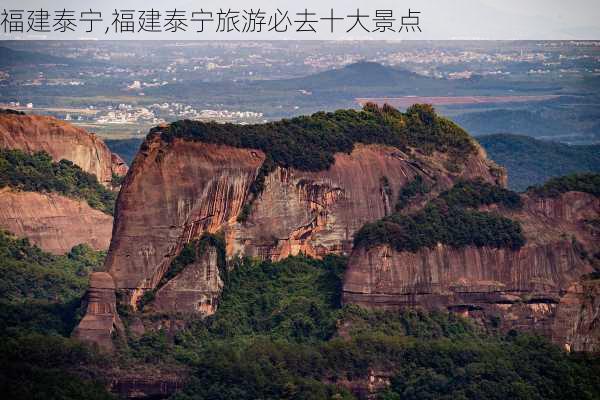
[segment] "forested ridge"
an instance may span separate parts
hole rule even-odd
[[[116,194],[106,188],[100,183],[95,175],[86,172],[72,162],[64,159],[55,163],[47,152],[39,152],[31,154],[19,150],[7,149],[0,149],[0,188],[7,186],[19,190],[46,193],[56,192],[69,197],[85,201],[92,207],[111,215],[113,214]]]
[[[426,204],[424,208],[411,214],[405,214],[401,212],[412,196],[427,190],[421,178],[416,177],[414,181],[405,186],[398,195],[397,211],[377,221],[365,224],[356,234],[354,240],[355,246],[371,247],[381,244],[389,244],[397,251],[416,251],[425,247],[432,247],[441,242],[458,248],[470,245],[517,249],[524,245],[525,239],[519,223],[494,212],[477,211],[478,206],[497,204],[510,209],[518,209],[523,205],[518,194],[498,186],[481,181],[459,181],[453,187]]]
[[[476,151],[477,145],[467,133],[451,121],[438,115],[431,105],[415,104],[403,113],[387,104],[381,107],[375,104],[369,103],[364,106],[362,110],[338,110],[334,112],[318,112],[309,116],[303,116],[261,124],[249,125],[225,124],[187,120],[173,122],[166,127],[157,127],[150,131],[149,138],[159,135],[163,141],[170,142],[177,138],[220,144],[241,148],[262,150],[267,155],[250,189],[250,196],[238,218],[238,222],[245,222],[250,214],[253,201],[263,191],[265,177],[277,167],[291,167],[299,170],[314,171],[327,170],[334,162],[336,153],[351,153],[356,143],[389,145],[407,151],[412,148],[430,154],[435,151],[445,152],[449,154],[449,168],[456,169],[467,155]]]
[[[137,311],[121,302],[118,309],[126,330],[114,338],[118,352],[109,356],[69,338],[85,309],[84,294],[90,272],[101,270],[104,254],[79,245],[63,256],[53,256],[8,233],[0,231],[0,267],[3,277],[0,288],[0,391],[10,399],[114,399],[106,389],[111,372],[147,369],[151,373],[181,371],[184,387],[170,397],[177,400],[262,399],[357,399],[348,388],[353,382],[368,385],[370,373],[388,378],[390,385],[375,395],[379,400],[420,399],[535,399],[600,399],[600,360],[593,356],[566,353],[546,339],[514,331],[502,332],[450,313],[409,310],[401,312],[367,310],[341,304],[342,280],[348,258],[330,255],[319,260],[301,255],[275,262],[246,258],[224,259],[225,242],[222,233],[207,235],[188,243],[168,267],[159,288],[196,260],[211,246],[217,248],[219,272],[224,285],[216,314],[203,319],[193,315],[165,315],[152,311],[153,291],[147,291]],[[260,125],[242,126],[183,121],[152,131],[166,141],[182,138],[264,150],[268,156],[251,190],[254,195],[260,193],[265,175],[277,165],[313,171],[329,168],[336,152],[350,152],[355,143],[378,143],[426,152],[449,152],[454,163],[476,149],[468,134],[426,106],[415,106],[403,113],[388,107],[368,106],[362,111],[344,110]],[[365,225],[355,236],[355,246],[371,246],[387,242],[399,251],[414,251],[440,242],[457,247],[472,245],[517,249],[526,242],[520,224],[497,213],[478,211],[481,206],[492,205],[516,211],[523,205],[519,194],[482,181],[460,181],[428,202],[422,210],[408,214],[407,207],[416,196],[430,195],[431,186],[419,177],[395,193],[389,193],[394,199],[396,212],[381,220]],[[109,213],[115,201],[98,187],[98,183],[68,162],[53,163],[47,154],[4,151],[0,159],[1,183],[18,189],[60,193],[81,199]],[[577,176],[560,179],[530,190],[540,196],[552,196],[571,189],[597,193],[597,176]],[[138,319],[153,327],[139,337],[130,329]]]
[[[414,105],[403,113],[387,105],[380,107],[374,104],[368,104],[361,110],[340,110],[333,112],[318,112],[309,116],[302,116],[263,124],[243,125],[185,120],[174,122],[165,127],[154,128],[149,135],[160,134],[161,138],[168,142],[176,138],[181,138],[238,147],[262,150],[274,165],[312,171],[326,170],[334,161],[334,155],[339,152],[350,153],[355,143],[373,144],[383,144],[405,149],[409,146],[427,152],[437,151],[450,152],[457,157],[476,150],[475,143],[467,133],[451,121],[436,114],[434,109],[429,105]]]

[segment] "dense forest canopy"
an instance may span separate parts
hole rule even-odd
[[[592,359],[567,355],[544,339],[511,332],[507,335],[484,331],[477,325],[453,314],[413,310],[403,312],[369,311],[353,306],[343,307],[340,302],[341,276],[345,266],[344,258],[330,256],[321,261],[295,256],[279,262],[240,261],[230,273],[217,313],[204,321],[195,321],[171,340],[164,332],[150,333],[132,343],[131,357],[139,362],[186,364],[192,369],[188,385],[172,399],[356,399],[338,383],[366,380],[365,371],[377,371],[391,377],[392,386],[376,398],[382,399],[503,399],[592,399],[598,396],[598,362]]]
[[[18,238],[5,231],[0,231],[0,270],[2,278],[0,282],[0,299],[8,300],[21,303],[29,300],[58,301],[65,302],[82,296],[86,289],[88,282],[87,277],[90,272],[97,269],[104,258],[104,252],[95,251],[85,244],[77,245],[68,253],[62,256],[51,255],[30,244],[27,238]]]
[[[459,181],[449,190],[442,193],[421,210],[409,215],[402,214],[401,211],[412,196],[423,191],[423,183],[421,178],[417,178],[400,191],[396,212],[378,221],[365,224],[356,234],[354,240],[355,246],[369,247],[381,244],[389,244],[398,251],[416,251],[424,247],[432,247],[438,243],[442,243],[457,247],[464,247],[469,245],[499,247],[517,249],[525,243],[525,238],[519,223],[496,213],[477,211],[478,206],[497,204],[509,208],[520,208],[522,204],[519,195],[502,187],[481,181]]]
[[[113,399],[100,380],[100,369],[106,369],[107,359],[88,347],[68,338],[84,312],[83,296],[87,288],[89,273],[101,269],[105,254],[94,250],[85,245],[77,245],[68,253],[62,256],[51,255],[30,244],[27,239],[20,239],[4,231],[0,231],[0,325],[0,386],[3,399]]]
[[[302,116],[263,124],[247,125],[225,124],[185,120],[172,123],[166,128],[155,128],[149,135],[160,134],[164,141],[169,141],[178,138],[229,145],[235,147],[258,149],[264,151],[275,165],[303,170],[317,171],[327,169],[334,161],[334,154],[338,152],[350,153],[355,143],[378,143],[405,149],[409,146],[428,152],[435,150],[451,153],[458,156],[475,150],[475,144],[467,133],[449,120],[437,115],[430,105],[414,105],[404,113],[386,105],[381,108],[373,104],[367,104],[361,111],[351,110],[340,110],[333,112],[320,112],[307,116]]]
[[[67,338],[81,315],[83,285],[72,286],[72,282],[80,282],[92,270],[97,270],[101,257],[78,247],[63,257],[50,256],[24,241],[4,234],[0,262],[11,270],[7,277],[17,284],[32,278],[25,265],[33,264],[37,270],[52,270],[58,265],[71,278],[56,280],[50,292],[37,294],[38,300],[28,300],[31,295],[13,296],[4,291],[1,310],[0,355],[4,361],[0,367],[0,389],[11,398],[71,399],[75,398],[108,399],[104,378],[112,369],[145,368],[149,371],[186,371],[184,388],[170,398],[179,400],[200,399],[357,399],[339,383],[364,380],[368,371],[387,374],[392,385],[378,395],[379,399],[491,399],[596,399],[599,395],[600,364],[597,359],[567,354],[544,339],[514,332],[505,335],[493,330],[487,331],[469,321],[449,313],[412,310],[403,312],[371,311],[341,304],[342,278],[347,260],[336,255],[317,260],[302,256],[288,258],[279,262],[236,259],[222,272],[225,285],[216,314],[205,319],[182,315],[172,316],[186,326],[176,332],[160,329],[137,336],[130,333],[116,339],[118,354],[99,356],[95,351]],[[120,316],[127,327],[136,317],[151,323],[168,317],[148,311],[136,312],[121,306]],[[501,201],[511,206],[510,194],[490,188],[490,194],[475,202]],[[198,243],[189,249],[174,266],[185,265],[198,255]],[[458,194],[450,191],[445,194],[449,202],[466,203]],[[222,246],[218,238],[202,239],[203,246]]]
[[[117,194],[105,188],[98,180],[96,176],[86,172],[72,162],[64,159],[55,163],[47,152],[40,152],[29,154],[20,150],[0,149],[0,188],[6,186],[20,190],[46,193],[55,192],[73,198],[86,201],[92,207],[112,215]]]
[[[508,186],[513,190],[522,191],[530,186],[542,184],[551,178],[563,176],[568,174],[586,172],[600,172],[600,145],[570,145],[562,143],[535,139],[531,137],[511,134],[496,134],[476,137],[478,141],[485,149],[490,159],[507,168],[508,173]]]
[[[528,191],[540,197],[556,197],[563,193],[570,191],[576,191],[589,193],[595,196],[600,196],[600,174],[596,173],[579,173],[551,179],[542,185],[530,187]]]

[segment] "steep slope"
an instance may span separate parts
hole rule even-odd
[[[113,218],[109,215],[91,207],[84,201],[72,199],[55,193],[46,193],[15,191],[4,187],[0,192],[0,227],[20,237],[26,237],[34,244],[46,251],[55,254],[63,254],[69,251],[74,246],[82,243],[86,243],[96,250],[106,250],[109,245],[111,235]]]
[[[521,196],[521,206],[510,207],[493,199],[487,202],[467,201],[468,205],[481,210],[476,221],[480,224],[484,215],[498,215],[520,225],[525,242],[507,246],[493,240],[504,236],[505,232],[493,231],[500,226],[496,223],[485,227],[492,230],[486,240],[455,242],[461,234],[454,231],[447,243],[439,241],[411,247],[404,245],[408,241],[401,235],[397,242],[390,237],[399,233],[374,236],[373,228],[359,233],[359,239],[350,259],[344,282],[344,302],[372,308],[394,309],[417,306],[454,311],[485,321],[493,320],[501,330],[520,329],[538,332],[573,350],[598,350],[597,345],[583,344],[591,340],[597,342],[599,330],[589,323],[598,312],[597,301],[584,298],[579,281],[582,277],[593,272],[599,251],[597,222],[600,216],[600,202],[597,175],[583,175],[577,179],[569,178],[558,180]],[[399,225],[400,220],[390,220],[383,226],[386,232],[403,232],[407,224]],[[453,206],[450,202],[470,190],[462,188],[464,193],[441,195],[451,217]],[[471,226],[464,229],[462,235],[476,235],[478,230]],[[561,311],[557,318],[557,311],[569,307],[572,313]],[[574,339],[578,334],[588,337]],[[412,233],[409,238],[420,235]]]
[[[26,237],[46,251],[56,254],[66,253],[75,245],[85,243],[98,250],[106,250],[110,240],[113,219],[112,214],[116,194],[99,183],[94,175],[85,172],[69,161],[62,160],[56,164],[47,153],[27,154],[20,150],[12,150],[0,149],[0,227],[22,237]]]
[[[551,178],[577,172],[600,172],[600,145],[569,145],[561,143],[538,140],[531,137],[511,134],[496,134],[477,137],[478,142],[484,147],[489,157],[499,164],[507,168],[509,177],[508,185],[511,189],[521,191],[530,186],[540,184]]]
[[[77,244],[84,243],[97,250],[107,250],[112,230],[112,215],[116,196],[113,177],[126,175],[127,167],[118,155],[111,153],[107,146],[96,136],[62,121],[50,117],[30,115],[10,110],[0,110],[0,226],[19,236],[26,237],[46,251],[56,254],[64,254]]]
[[[478,146],[462,131],[450,122],[435,115],[430,107],[416,106],[404,114],[390,108],[379,109],[375,106],[361,112],[347,111],[303,117],[269,124],[248,126],[222,125],[185,121],[156,129],[149,135],[125,180],[117,203],[115,225],[106,266],[115,280],[117,288],[126,290],[133,306],[144,292],[156,288],[175,257],[187,243],[207,233],[221,232],[225,238],[227,258],[239,255],[275,260],[301,253],[319,257],[329,253],[350,254],[354,233],[365,223],[383,217],[393,210],[389,196],[418,174],[435,183],[433,192],[447,189],[457,179],[479,177],[489,182],[503,183],[503,171],[487,160]]]
[[[127,171],[127,167],[123,160],[117,155],[112,153],[102,141],[93,134],[65,122],[52,117],[11,112],[6,110],[0,110],[0,148],[7,149],[19,149],[30,153],[45,151],[57,162],[63,159],[71,161],[87,172],[96,175],[99,181],[105,185],[110,187],[113,175],[124,176]]]

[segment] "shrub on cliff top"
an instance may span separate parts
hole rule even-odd
[[[543,197],[556,197],[563,193],[570,191],[577,191],[589,193],[595,196],[600,196],[600,174],[596,173],[578,173],[550,179],[544,184],[540,186],[535,186],[528,188],[528,191],[533,193],[538,196]]]
[[[475,146],[468,134],[454,123],[437,115],[430,105],[413,105],[404,114],[387,105],[382,108],[369,103],[362,111],[348,110],[340,110],[333,112],[318,112],[311,115],[262,124],[248,125],[224,124],[186,120],[171,123],[168,128],[154,128],[149,135],[160,133],[163,140],[169,141],[176,137],[243,148],[261,149],[278,166],[314,171],[325,170],[334,162],[334,154],[338,152],[350,153],[355,143],[374,143],[388,145],[403,149],[409,146],[419,148],[429,153],[434,150],[449,152],[455,157],[474,151]]]
[[[116,198],[116,194],[106,189],[97,179],[95,175],[87,173],[70,161],[64,159],[58,162],[53,162],[51,156],[45,152],[38,152],[31,155],[20,150],[10,149],[0,149],[0,188],[8,186],[19,190],[39,192],[56,192],[72,198],[84,200],[92,207],[112,215]]]
[[[480,179],[475,180],[460,180],[450,189],[444,192],[439,196],[449,207],[476,208],[485,205],[497,204],[510,209],[517,209],[522,207],[522,200],[518,193],[511,191],[500,186],[491,184]]]
[[[417,175],[413,180],[402,187],[399,193],[395,208],[397,212],[405,208],[409,203],[411,199],[418,195],[422,195],[428,193],[430,189],[428,185],[423,181],[422,175]]]
[[[217,251],[218,257],[217,262],[222,280],[226,278],[225,246],[224,239],[221,235],[204,233],[199,239],[186,244],[178,255],[172,262],[168,269],[160,281],[155,290],[157,290],[180,273],[189,265],[197,261],[206,251],[209,246],[214,247]]]
[[[520,208],[521,200],[517,194],[503,188],[480,181],[462,181],[426,205],[424,209],[411,215],[396,213],[374,222],[365,224],[355,235],[355,246],[371,247],[380,244],[389,244],[398,251],[415,251],[424,247],[432,247],[439,243],[447,244],[458,248],[470,245],[481,246],[502,247],[514,249],[520,248],[525,242],[520,224],[507,218],[495,213],[477,211],[476,208],[483,205],[498,204],[508,208]]]

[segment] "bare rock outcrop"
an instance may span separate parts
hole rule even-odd
[[[328,253],[349,254],[354,233],[364,224],[391,213],[393,204],[389,193],[395,193],[418,174],[434,182],[438,191],[448,188],[458,179],[479,177],[489,182],[505,183],[503,171],[486,159],[482,152],[466,155],[460,170],[450,171],[447,167],[448,155],[444,153],[425,154],[415,149],[409,154],[389,146],[356,144],[351,154],[336,153],[334,164],[327,170],[314,172],[278,167],[266,176],[263,190],[253,203],[251,212],[244,222],[237,221],[249,198],[251,187],[265,158],[263,151],[193,141],[177,138],[169,142],[162,141],[160,135],[151,135],[144,144],[123,184],[116,208],[114,230],[106,266],[115,279],[117,288],[128,292],[130,303],[134,306],[144,291],[155,289],[171,262],[185,244],[205,233],[222,232],[226,240],[228,257],[239,255],[278,260],[301,252],[318,257]]]
[[[46,151],[56,161],[63,159],[69,160],[87,172],[96,175],[99,181],[105,185],[110,186],[113,174],[124,177],[128,168],[124,161],[116,154],[112,153],[100,138],[95,135],[68,123],[49,116],[31,115],[25,115],[4,112],[0,114],[0,148],[18,149],[28,152]]]
[[[196,261],[186,267],[176,276],[159,289],[152,304],[153,311],[160,312],[193,313],[205,316],[212,315],[216,311],[219,298],[223,285],[219,270],[217,248],[210,246],[202,253]]]
[[[111,216],[89,206],[86,201],[73,199],[54,193],[46,193],[15,191],[4,187],[0,192],[0,227],[20,237],[27,237],[31,242],[46,251],[55,254],[63,254],[71,250],[73,246],[84,243],[97,250],[106,250],[109,245],[111,235],[113,220]]]
[[[563,345],[566,351],[589,352],[600,353],[600,282],[597,278],[596,280],[583,280],[572,284],[568,289],[566,293],[561,299],[557,307],[556,315],[552,329],[552,339],[556,342]]]
[[[518,329],[538,332],[576,350],[588,350],[597,345],[599,327],[597,322],[599,294],[586,285],[585,295],[579,278],[594,271],[588,255],[600,251],[598,239],[593,231],[586,228],[586,221],[597,219],[600,215],[600,199],[590,194],[578,192],[567,192],[555,198],[542,198],[528,194],[523,197],[524,207],[520,211],[494,210],[522,223],[527,244],[518,250],[481,247],[454,248],[440,243],[435,248],[423,248],[415,252],[394,250],[388,245],[356,248],[350,258],[344,281],[344,302],[371,308],[397,309],[409,306],[419,306],[429,309],[441,309],[453,311],[481,320],[495,319],[502,330]]]
[[[236,223],[236,219],[243,205],[250,187],[264,159],[264,154],[257,151],[196,142],[177,141],[168,145],[155,138],[143,146],[123,184],[115,211],[117,216],[106,264],[107,268],[115,280],[118,289],[129,289],[133,300],[139,298],[144,290],[156,287],[172,261],[186,243],[201,236],[205,232],[214,233],[226,226]]]
[[[116,305],[115,285],[112,276],[105,272],[95,272],[90,275],[90,282],[87,297],[87,309],[84,317],[76,328],[73,333],[73,337],[85,342],[95,344],[107,351],[114,351],[113,336],[119,333],[123,334],[124,328],[117,312]]]

